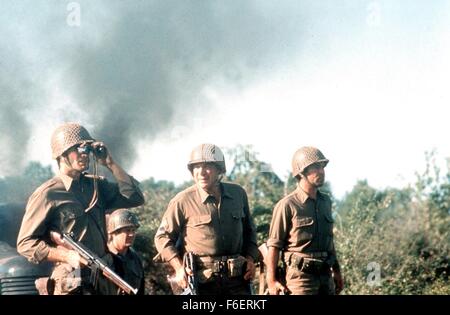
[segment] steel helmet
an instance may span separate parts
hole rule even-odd
[[[51,140],[52,158],[55,159],[63,154],[67,150],[73,146],[85,142],[94,142],[95,140],[93,139],[85,128],[77,123],[70,123],[65,123],[56,128],[52,135]]]
[[[137,217],[134,213],[127,209],[118,209],[111,214],[108,219],[108,223],[107,228],[108,233],[112,233],[120,229],[127,227],[133,227],[137,229],[140,225]]]
[[[300,174],[302,174],[307,167],[315,163],[319,163],[324,162],[322,163],[328,164],[329,160],[325,158],[322,152],[318,149],[314,147],[305,146],[300,148],[294,153],[292,161],[292,174],[294,177]]]
[[[188,169],[192,172],[193,164],[200,163],[215,163],[221,173],[225,173],[226,169],[224,155],[219,147],[213,144],[201,144],[193,149],[190,155],[189,161],[187,165]]]

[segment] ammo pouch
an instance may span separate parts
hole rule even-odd
[[[35,280],[35,286],[40,296],[41,295],[54,295],[55,283],[55,281],[49,277],[42,277]]]
[[[234,277],[243,276],[246,263],[246,259],[242,256],[235,256],[206,257],[197,257],[197,263],[198,271],[200,274],[199,280],[201,283],[206,282],[214,276],[217,275],[221,276]]]
[[[305,255],[294,253],[289,253],[289,256],[286,256],[286,262],[289,267],[297,269],[301,272],[316,275],[321,275],[330,273],[330,266],[328,263],[327,259],[308,257]]]
[[[82,285],[82,276],[80,268],[73,269],[69,264],[65,263],[57,263],[54,268],[51,275],[49,280],[53,282],[54,286],[53,295],[63,295],[72,294],[78,291]]]
[[[228,274],[227,272],[228,277],[235,277],[240,276],[244,274],[244,265],[246,264],[246,260],[243,256],[239,256],[236,258],[231,258],[227,260]]]
[[[326,273],[328,265],[322,260],[318,259],[312,258],[303,257],[303,262],[300,268],[298,269],[302,272],[306,272],[305,273],[317,275],[324,274]]]

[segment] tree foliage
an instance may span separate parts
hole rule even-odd
[[[369,186],[366,181],[361,181],[337,204],[336,245],[343,271],[347,282],[345,293],[350,294],[449,294],[448,274],[450,270],[450,250],[449,186],[449,173],[442,179],[428,154],[426,171],[422,174],[417,174],[417,180],[415,184],[403,189],[393,189],[377,190]]]

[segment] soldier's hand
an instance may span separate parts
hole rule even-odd
[[[268,287],[269,295],[278,295],[283,294],[283,295],[288,291],[286,287],[281,284],[280,282],[276,281],[268,281]]]
[[[71,248],[67,246],[67,245],[62,238],[61,234],[57,232],[53,231],[51,231],[50,234],[51,239],[57,246],[57,248],[70,250]]]
[[[70,264],[72,268],[76,269],[80,267],[81,262],[81,258],[79,254],[75,251],[71,250],[66,250],[65,257],[66,263]]]
[[[96,158],[99,163],[100,164],[109,168],[114,162],[110,154],[110,152],[104,143],[102,142],[96,141],[98,142],[93,142],[92,145],[94,152],[98,151],[99,149],[103,151],[104,156],[100,156],[94,153],[96,156]]]
[[[335,285],[335,291],[337,295],[340,294],[344,287],[344,281],[341,273],[339,272],[333,272],[333,277]]]
[[[50,237],[53,242],[57,245],[56,248],[58,250],[59,254],[58,254],[60,258],[59,259],[69,264],[74,268],[79,268],[81,264],[82,265],[86,265],[87,263],[77,252],[68,248],[63,239],[60,233],[53,231],[50,232]]]
[[[62,238],[61,234],[55,231],[51,231],[50,233],[50,237],[53,242],[58,246],[64,246],[64,242]]]
[[[255,275],[256,267],[254,263],[253,258],[249,257],[247,257],[246,260],[246,270],[244,275],[244,279],[246,280],[250,280],[253,279]]]
[[[178,284],[179,286],[183,288],[187,288],[187,272],[190,272],[189,276],[190,275],[192,275],[192,271],[188,268],[184,268],[184,266],[182,266],[176,270],[175,280]],[[186,270],[187,269],[189,270]]]

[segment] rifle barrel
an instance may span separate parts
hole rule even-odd
[[[62,236],[63,241],[83,258],[88,262],[88,267],[92,268],[92,265],[95,265],[102,271],[103,275],[115,284],[121,289],[128,294],[137,294],[138,289],[134,288],[130,285],[116,273],[99,257],[90,251],[81,244],[72,239],[71,235],[65,232]]]

